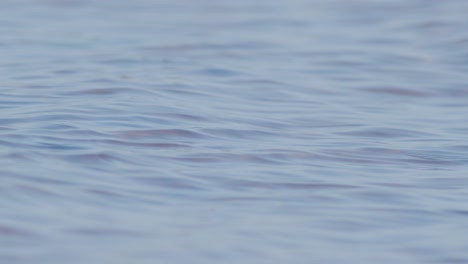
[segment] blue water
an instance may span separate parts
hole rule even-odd
[[[220,1],[159,0],[105,1],[79,0],[3,0],[0,7],[0,264],[50,263],[234,263],[259,264],[418,263],[468,263],[468,5],[468,1],[404,0],[308,0],[270,1],[256,0]]]

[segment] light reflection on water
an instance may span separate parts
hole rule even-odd
[[[0,263],[287,263],[346,263],[468,263],[466,229],[468,182],[465,177],[468,168],[466,126],[467,94],[467,4],[463,1],[343,1],[294,0],[282,3],[271,1],[145,1],[28,0],[0,2],[0,51],[2,55],[0,98],[0,172]]]

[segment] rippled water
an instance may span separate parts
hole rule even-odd
[[[0,263],[397,263],[468,263],[468,74],[468,2],[424,0],[329,0],[152,1],[8,0],[0,1],[0,111]]]

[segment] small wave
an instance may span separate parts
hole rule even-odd
[[[133,130],[121,131],[116,134],[120,137],[127,138],[190,138],[194,139],[201,138],[205,138],[206,136],[200,133],[194,132],[190,130],[180,129],[156,129],[154,130]]]

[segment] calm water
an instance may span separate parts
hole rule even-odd
[[[404,0],[299,0],[283,1],[243,0],[237,1],[141,0],[125,1],[5,0],[0,2],[0,264],[32,263],[234,263],[305,263],[401,263],[468,263],[468,16],[468,1]]]

